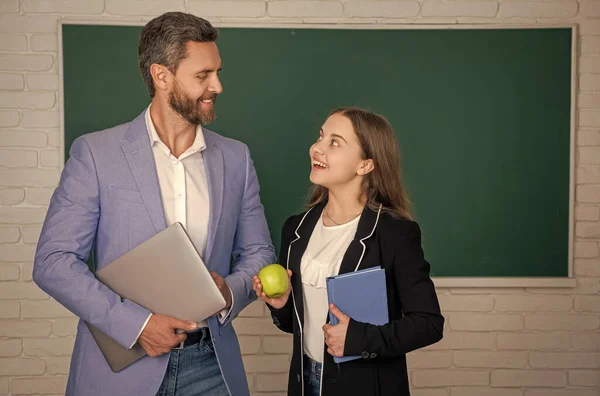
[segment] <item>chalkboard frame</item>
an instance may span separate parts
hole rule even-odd
[[[297,29],[341,29],[364,30],[418,30],[422,29],[433,30],[527,29],[551,29],[562,28],[571,29],[571,88],[569,168],[568,259],[568,276],[562,277],[434,277],[433,280],[437,288],[451,288],[455,287],[474,288],[568,288],[576,286],[576,280],[574,276],[575,182],[575,171],[577,116],[577,94],[578,80],[577,75],[578,23],[542,24],[458,24],[454,25],[444,24],[357,24],[341,23],[337,24],[327,23],[320,24],[316,23],[306,24],[288,23],[269,23],[265,21],[233,23],[213,22],[216,28]],[[63,25],[139,26],[144,26],[148,21],[121,21],[115,20],[73,19],[63,18],[58,20],[58,34],[59,102],[60,111],[59,144],[60,172],[62,172],[65,160],[64,77],[63,58]]]

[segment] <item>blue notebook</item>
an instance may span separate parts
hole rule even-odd
[[[383,269],[379,267],[375,267],[327,278],[326,283],[329,304],[333,303],[344,313],[353,319],[360,322],[376,325],[383,325],[389,322],[385,273]],[[361,358],[359,356],[345,356],[341,357],[334,357],[335,363],[340,363]],[[329,311],[330,324],[334,325],[338,324],[338,319]]]

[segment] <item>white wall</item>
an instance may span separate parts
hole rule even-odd
[[[59,128],[57,22],[59,18],[144,21],[169,10],[189,11],[215,22],[390,24],[438,23],[451,24],[477,23],[504,24],[580,23],[576,191],[576,206],[575,289],[438,289],[440,300],[447,322],[445,340],[434,346],[409,355],[413,396],[600,396],[600,23],[600,1],[452,0],[360,1],[318,0],[314,1],[88,0],[0,0],[0,395],[63,394],[77,319],[38,289],[31,281],[33,253],[52,190],[57,185],[59,174]],[[264,308],[259,303],[250,305],[236,321],[253,396],[285,394],[291,340],[274,327]]]

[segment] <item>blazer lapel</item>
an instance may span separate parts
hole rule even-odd
[[[325,203],[320,203],[308,211],[304,216],[301,222],[295,231],[295,237],[289,245],[288,268],[292,271],[293,275],[292,279],[293,295],[301,324],[303,327],[304,319],[304,312],[302,291],[301,262],[302,257],[306,249],[315,226],[320,217]]]
[[[213,144],[207,144],[207,148],[202,152],[205,167],[209,192],[210,208],[208,232],[205,254],[205,262],[209,262],[212,251],[221,214],[223,205],[224,175],[224,161],[222,151]]]
[[[378,212],[373,211],[366,206],[361,215],[355,236],[344,254],[340,267],[339,274],[347,273],[354,271],[362,260],[366,251],[366,247],[363,242],[373,236],[379,219]],[[296,230],[297,237],[290,245],[290,256],[288,261],[289,267],[300,279],[300,266],[301,260],[317,222],[320,218],[326,202],[322,202],[306,213],[304,218]]]
[[[304,312],[302,290],[302,281],[300,267],[302,257],[307,247],[314,228],[321,217],[321,214],[327,202],[325,201],[318,204],[306,213],[300,224],[295,231],[295,239],[293,239],[289,246],[288,260],[287,265],[294,275],[292,279],[293,295],[302,328],[304,323]],[[366,251],[366,247],[363,242],[373,236],[379,219],[378,212],[375,212],[365,207],[361,215],[355,236],[345,253],[340,267],[339,274],[347,273],[354,271],[361,261]],[[329,323],[329,314],[325,319],[326,323]]]
[[[365,206],[357,227],[357,231],[353,240],[350,244],[343,257],[341,265],[340,264],[339,274],[342,274],[355,271],[361,262],[366,252],[366,246],[364,245],[364,241],[373,235],[379,218],[378,213],[371,210]]]
[[[290,244],[290,250],[288,262],[289,268],[294,273],[300,275],[300,265],[302,257],[306,249],[315,226],[320,217],[325,203],[320,203],[308,211],[295,231],[294,238]]]
[[[154,157],[152,151],[145,121],[145,111],[131,123],[131,124],[125,135],[126,143],[121,146],[123,151],[152,222],[157,233],[166,228],[166,222]]]

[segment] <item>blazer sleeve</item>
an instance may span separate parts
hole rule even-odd
[[[403,317],[382,326],[377,326],[350,320],[345,342],[344,355],[349,356],[368,353],[371,358],[394,358],[439,341],[443,335],[444,318],[441,313],[434,285],[429,275],[430,271],[430,264],[425,260],[421,244],[421,233],[417,223],[411,222],[406,233],[396,245],[394,260],[394,278],[402,305]]]
[[[292,296],[291,293],[285,305],[279,309],[274,308],[268,304],[266,305],[270,311],[274,324],[281,330],[287,333],[293,333],[293,305]],[[291,239],[289,235],[292,233],[292,228],[291,223],[292,217],[287,219],[282,228],[281,243],[279,254],[279,263],[286,268],[287,264],[287,258],[289,246]],[[292,277],[296,276],[292,273]]]
[[[229,315],[220,323],[224,326],[229,325],[247,305],[257,299],[252,286],[252,277],[258,273],[262,267],[273,262],[275,256],[263,208],[259,194],[260,190],[258,178],[247,146],[244,145],[246,161],[246,181],[242,201],[241,212],[239,216],[232,250],[233,260],[233,267],[231,273],[224,278],[232,293],[233,302]]]
[[[62,173],[59,185],[52,197],[38,243],[33,268],[33,280],[43,290],[57,301],[83,320],[88,322],[112,338],[125,348],[130,348],[150,315],[149,311],[129,300],[123,299],[95,278],[85,261],[89,256],[95,237],[100,215],[99,187],[93,155],[85,138],[81,137],[73,142],[68,160]]]

